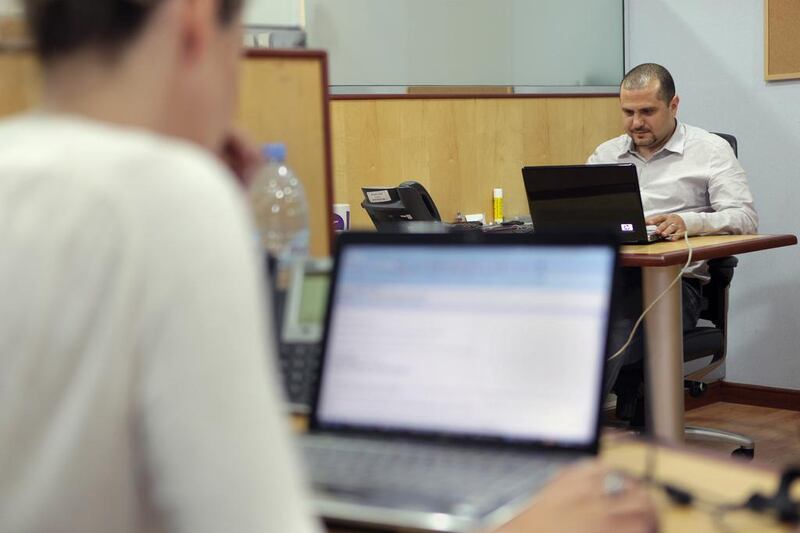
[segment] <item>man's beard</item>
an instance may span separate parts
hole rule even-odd
[[[656,144],[657,140],[654,135],[650,132],[638,132],[640,133],[644,133],[650,136],[643,138],[637,138],[636,136],[637,132],[634,132],[633,136],[632,136],[635,146],[650,146]]]

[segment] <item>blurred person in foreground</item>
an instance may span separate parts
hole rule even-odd
[[[28,20],[44,70],[43,104],[35,111],[0,122],[0,368],[0,532],[262,532],[301,533],[319,531],[280,406],[277,382],[267,361],[274,359],[259,259],[244,196],[234,174],[244,183],[254,160],[244,141],[230,133],[241,41],[241,0],[24,0]],[[608,473],[595,463],[564,472],[527,511],[502,531],[653,531],[656,523],[650,499],[630,482],[606,492]]]

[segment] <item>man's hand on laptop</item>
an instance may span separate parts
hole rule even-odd
[[[686,224],[680,215],[676,214],[671,214],[667,215],[656,215],[646,218],[646,225],[657,225],[657,231],[662,237],[674,240],[683,237],[686,230]]]
[[[597,533],[613,532],[618,533],[655,533],[659,528],[654,504],[646,491],[632,480],[624,478],[596,462],[588,462],[566,469],[536,496],[530,508],[518,517],[499,529],[494,533],[531,533],[568,532]]]

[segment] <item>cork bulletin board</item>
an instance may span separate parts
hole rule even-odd
[[[765,80],[780,80],[800,78],[800,14],[800,0],[764,0],[765,69]]]

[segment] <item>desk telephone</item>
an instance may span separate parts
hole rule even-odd
[[[321,352],[321,344],[330,283],[331,259],[309,259],[297,264],[290,272],[288,288],[284,294],[276,290],[276,313],[279,342],[279,357],[285,393],[290,410],[294,413],[307,413],[310,408],[312,397],[319,375]]]
[[[406,181],[395,187],[362,187],[364,198],[361,205],[370,217],[378,230],[391,230],[399,223],[426,221],[441,221],[441,216],[429,193],[422,184],[414,181]]]

